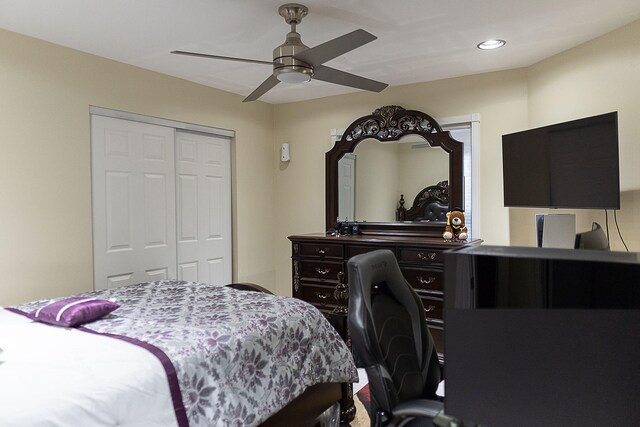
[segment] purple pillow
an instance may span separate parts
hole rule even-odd
[[[93,298],[79,297],[71,297],[52,302],[31,313],[30,316],[33,320],[60,326],[71,327],[96,320],[108,314],[120,306],[112,301]]]

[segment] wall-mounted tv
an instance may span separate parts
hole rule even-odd
[[[604,114],[505,135],[502,138],[504,201],[505,207],[535,207],[589,209],[620,209],[620,199],[617,111]]]

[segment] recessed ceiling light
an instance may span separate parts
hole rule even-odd
[[[481,42],[477,46],[478,48],[484,50],[489,50],[498,48],[503,46],[507,43],[503,40],[497,39],[492,39]]]

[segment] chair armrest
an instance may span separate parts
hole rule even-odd
[[[443,404],[441,401],[421,399],[408,401],[398,404],[393,410],[393,419],[389,426],[403,425],[403,420],[408,417],[417,418],[422,418],[431,419],[434,426],[451,427],[461,427],[462,425],[458,420],[445,414]]]

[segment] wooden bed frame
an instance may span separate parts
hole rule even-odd
[[[336,403],[340,401],[342,394],[342,384],[338,383],[322,383],[309,387],[306,391],[291,402],[281,410],[262,423],[259,427],[279,427],[288,425],[315,426],[314,421],[325,411]]]

